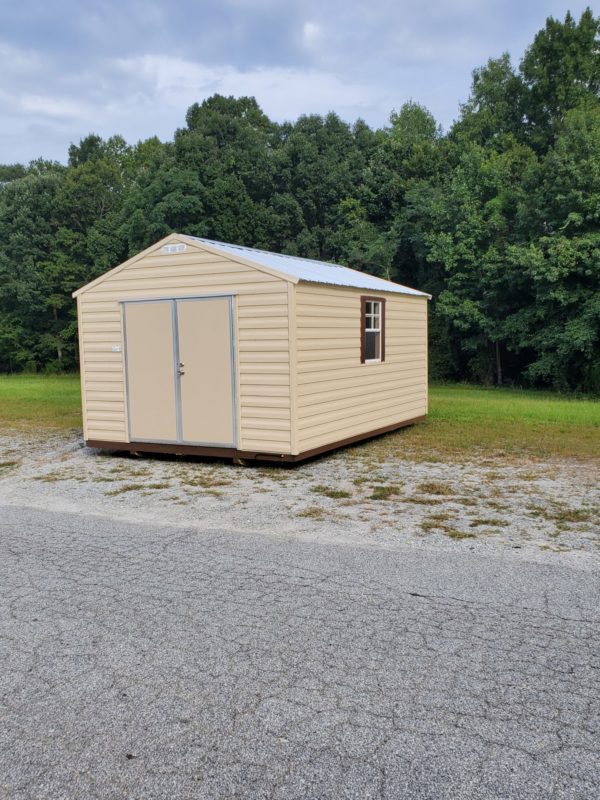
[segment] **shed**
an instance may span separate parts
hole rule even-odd
[[[84,435],[88,447],[292,461],[420,421],[427,414],[427,294],[342,266],[173,233],[75,292],[78,309]]]

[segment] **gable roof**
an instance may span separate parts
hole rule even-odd
[[[225,243],[203,238],[186,235],[183,237],[205,245],[228,256],[240,259],[278,272],[283,275],[298,280],[322,284],[357,288],[375,291],[389,292],[428,297],[431,296],[426,293],[334,263],[269,252],[239,245]]]
[[[396,293],[431,298],[429,294],[343,266],[332,263],[275,253],[183,234],[172,233],[144,250],[73,292],[72,296],[76,297],[101,283],[111,276],[120,272],[148,255],[161,249],[164,245],[188,242],[197,249],[219,254],[296,284],[300,281],[336,286],[356,288],[373,291]]]

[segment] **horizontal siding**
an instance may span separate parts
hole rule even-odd
[[[425,298],[385,294],[386,310],[385,362],[380,364],[360,364],[360,296],[366,292],[353,289],[335,289],[299,284],[296,288],[297,356],[296,397],[298,450],[302,452],[424,415],[427,411],[427,302]]]
[[[271,451],[286,453],[291,452],[290,373],[287,313],[287,283],[279,281],[275,292],[257,294],[249,292],[238,295],[237,331],[239,354],[239,369],[238,378],[241,409],[241,447],[245,450],[262,452]]]
[[[112,352],[112,346],[120,346],[123,351],[120,301],[175,296],[232,293],[236,295],[237,355],[237,374],[240,430],[239,445],[243,450],[290,453],[291,441],[287,282],[227,259],[189,249],[184,253],[169,255],[152,253],[104,280],[79,296],[79,312],[82,376],[82,387],[85,394],[85,434],[88,439],[127,441],[124,352]]]
[[[316,395],[315,403],[325,399],[343,397],[346,392],[356,393],[357,388],[369,389],[373,391],[384,391],[393,387],[401,389],[404,384],[410,384],[415,380],[422,381],[426,376],[425,365],[421,362],[413,367],[409,366],[396,369],[393,374],[385,373],[375,376],[369,371],[365,374],[356,376],[354,368],[335,372],[335,384],[333,388],[327,385],[330,379],[326,372],[304,374],[304,381],[298,384],[298,396],[306,397],[306,404],[312,403]]]

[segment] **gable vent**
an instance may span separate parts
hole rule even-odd
[[[187,248],[186,244],[179,243],[177,244],[168,244],[161,247],[161,252],[167,254],[174,254],[184,252]]]

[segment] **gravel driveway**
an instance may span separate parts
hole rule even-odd
[[[137,459],[83,448],[78,435],[34,436],[0,435],[0,504],[26,505],[57,511],[80,511],[124,520],[158,522],[203,528],[221,527],[265,532],[287,532],[291,536],[383,544],[394,547],[401,539],[419,547],[426,541],[453,552],[457,544],[483,553],[521,547],[532,556],[576,551],[600,554],[600,486],[597,462],[542,461],[481,458],[463,463],[401,459],[386,456],[385,438],[288,469],[277,466],[239,468],[228,463],[149,457]]]
[[[453,464],[381,460],[368,447],[355,448],[292,470],[235,468],[226,464],[110,457],[80,447],[76,437],[28,438],[18,434],[0,440],[0,797],[15,800],[182,800],[190,798],[401,798],[405,800],[592,800],[600,784],[600,566],[597,477],[592,466],[563,463]]]

